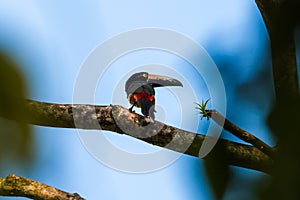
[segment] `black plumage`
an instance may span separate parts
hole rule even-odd
[[[132,105],[130,108],[131,112],[134,106],[139,107],[141,107],[142,114],[146,117],[149,117],[153,119],[155,118],[154,111],[155,113],[155,90],[153,90],[157,87],[172,86],[182,86],[181,82],[175,79],[165,76],[164,76],[149,74],[146,72],[140,72],[132,75],[126,82],[125,86],[125,90],[127,94],[127,97],[131,105]]]

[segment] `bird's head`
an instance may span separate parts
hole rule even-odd
[[[154,87],[174,86],[183,86],[181,82],[175,79],[165,76],[150,74],[146,72],[140,72],[133,74],[126,82],[125,86],[125,90],[127,94],[128,95],[133,93],[139,88],[144,85],[148,85]]]

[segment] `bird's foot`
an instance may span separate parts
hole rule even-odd
[[[135,112],[131,106],[129,109],[128,109],[130,113],[135,113]]]
[[[144,122],[142,123],[144,126],[150,124],[148,123],[152,123],[155,121],[149,116],[144,116],[142,120]]]

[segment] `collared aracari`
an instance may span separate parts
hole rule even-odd
[[[128,100],[132,106],[129,109],[131,112],[134,106],[139,107],[141,107],[141,111],[142,113],[145,117],[149,117],[153,119],[155,118],[154,114],[155,110],[155,92],[154,88],[158,87],[171,86],[183,86],[181,82],[175,79],[165,76],[164,76],[149,74],[146,72],[140,72],[132,75],[126,82],[125,87],[125,92],[126,90]]]

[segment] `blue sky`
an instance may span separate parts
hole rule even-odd
[[[0,48],[10,53],[20,64],[20,69],[24,74],[31,90],[30,98],[41,101],[61,103],[72,103],[75,82],[82,66],[93,50],[103,42],[121,33],[139,28],[154,27],[176,31],[194,40],[208,52],[219,68],[223,75],[228,73],[236,78],[229,83],[225,81],[225,85],[228,107],[234,104],[236,108],[244,109],[247,116],[236,119],[239,124],[248,130],[259,133],[259,137],[272,143],[263,120],[265,115],[257,114],[258,108],[243,101],[237,101],[233,95],[235,84],[240,84],[255,77],[260,65],[259,60],[267,59],[269,55],[261,51],[268,45],[268,38],[262,19],[254,2],[233,0],[191,1],[187,2],[175,1],[79,1],[32,1],[0,0]],[[202,199],[212,199],[213,197],[205,176],[201,160],[187,156],[181,156],[178,160],[163,168],[149,173],[125,173],[111,168],[97,160],[94,155],[90,154],[81,142],[78,133],[74,130],[40,127],[33,127],[36,145],[36,160],[29,171],[20,169],[20,174],[46,183],[71,192],[77,192],[87,199]],[[147,64],[163,65],[178,72],[182,78],[196,93],[195,101],[209,97],[205,83],[195,72],[191,65],[178,56],[163,51],[153,50],[144,50],[125,55],[112,63],[108,71],[99,82],[95,95],[95,102],[101,104],[117,103],[128,107],[125,92],[121,93],[122,81],[134,69],[147,69]],[[185,112],[194,101],[178,100],[172,93],[181,93],[178,88],[164,94],[160,88],[157,92],[158,105],[158,118],[169,124],[203,132],[207,129],[208,122],[199,120],[196,111],[191,109],[187,124],[182,123],[182,118],[173,117],[175,113],[182,112],[174,101],[184,101],[181,107]],[[103,133],[115,146],[126,151],[136,153],[146,153],[159,151],[159,148],[114,133],[107,132]],[[260,174],[237,170],[237,176],[254,177],[254,182]],[[229,188],[227,198],[235,196],[235,191]],[[230,65],[224,66],[219,64],[227,61]],[[101,134],[95,130],[92,134]],[[234,112],[229,110],[229,117]],[[110,73],[114,73],[115,77],[111,77]],[[6,173],[12,173],[11,169]]]

